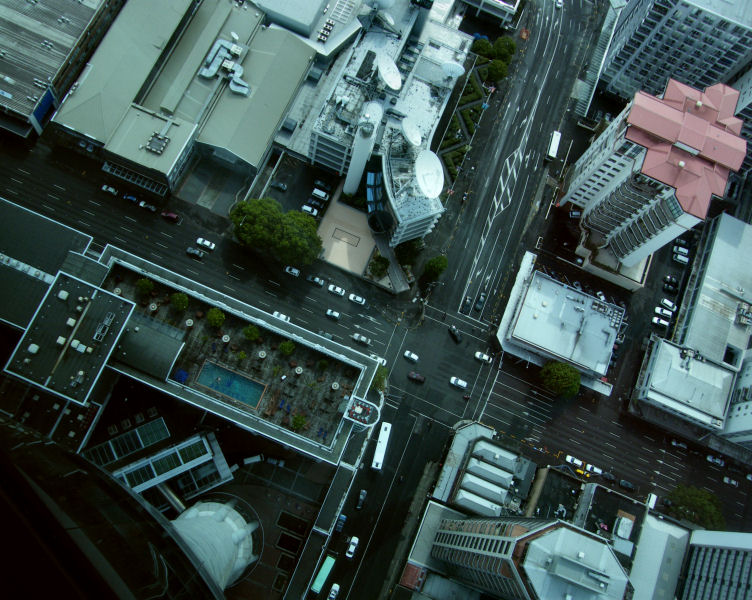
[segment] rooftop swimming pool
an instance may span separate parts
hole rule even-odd
[[[228,369],[209,361],[205,361],[197,378],[198,383],[219,393],[247,405],[252,408],[257,409],[261,398],[266,388],[265,385],[237,372]]]

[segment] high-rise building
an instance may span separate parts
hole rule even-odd
[[[606,129],[574,165],[562,203],[570,202],[583,208],[582,225],[587,234],[584,244],[592,253],[602,254],[596,262],[607,264],[615,262],[631,268],[664,245],[705,219],[712,196],[723,197],[730,170],[738,170],[746,154],[746,143],[739,135],[743,123],[732,115],[740,92],[721,83],[701,91],[690,87],[672,79],[668,83],[662,99],[639,91],[631,103]]]
[[[662,91],[670,78],[695,87],[706,87],[719,82],[726,82],[752,61],[752,4],[745,0],[630,0],[620,15],[608,53],[601,78],[606,90],[626,98],[632,97],[639,89],[655,95]]]
[[[442,519],[433,542],[431,555],[451,567],[452,576],[476,588],[510,600],[541,600],[553,598],[576,598],[580,600],[623,599],[630,581],[610,546],[596,535],[562,521],[520,517],[494,518]]]
[[[710,598],[733,600],[747,600],[752,593],[752,534],[748,533],[716,531],[694,531],[691,536],[689,548],[679,586],[680,592],[675,596],[681,600],[704,600]]]

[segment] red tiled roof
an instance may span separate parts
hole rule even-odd
[[[743,122],[733,115],[739,96],[739,91],[723,84],[716,84],[702,91],[670,79],[662,99],[642,92],[637,93],[627,119],[629,126],[626,138],[648,149],[641,169],[644,174],[675,188],[677,198],[685,211],[702,219],[705,217],[712,195],[723,196],[729,171],[739,169],[746,154],[746,141],[739,136]]]

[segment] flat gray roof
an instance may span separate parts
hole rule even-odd
[[[685,554],[690,538],[690,530],[665,520],[647,514],[641,530],[630,574],[630,581],[634,588],[633,600],[662,600],[674,597]]]
[[[60,272],[37,311],[33,319],[12,355],[5,370],[48,391],[79,404],[85,403],[105,366],[126,321],[133,309],[133,303]]]

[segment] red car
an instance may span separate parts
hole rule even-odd
[[[408,373],[408,378],[413,381],[420,383],[424,383],[425,381],[425,376],[424,376],[417,372],[413,371],[412,371]]]
[[[179,222],[180,218],[176,213],[166,211],[162,211],[160,216],[166,220],[170,222],[175,223]]]

